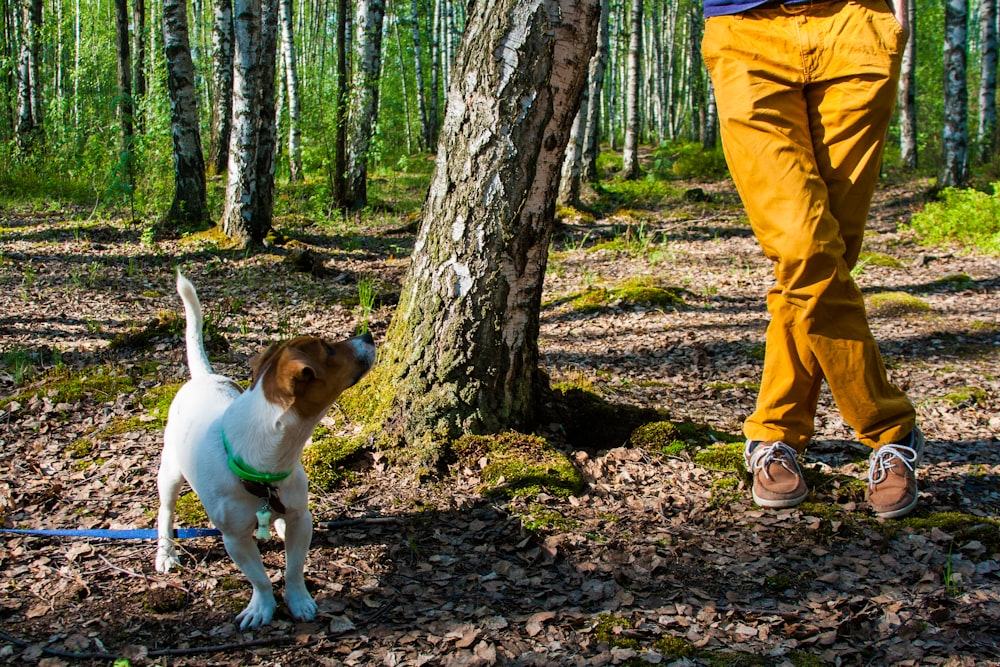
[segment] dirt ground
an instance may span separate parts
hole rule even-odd
[[[121,657],[136,665],[1000,665],[1000,298],[1000,259],[921,245],[898,226],[920,206],[921,183],[883,186],[873,209],[865,265],[857,272],[892,378],[911,395],[929,444],[920,474],[920,505],[912,520],[876,522],[849,489],[867,473],[866,455],[823,391],[814,442],[805,456],[814,493],[800,509],[767,512],[754,507],[741,475],[698,465],[688,453],[663,457],[613,441],[588,452],[557,440],[565,424],[542,426],[577,463],[588,484],[580,496],[490,500],[479,495],[477,470],[463,469],[421,484],[371,452],[348,483],[313,497],[316,530],[306,576],[321,611],[314,623],[294,623],[281,602],[271,627],[241,633],[232,620],[249,598],[249,588],[215,537],[182,542],[182,570],[165,576],[154,571],[154,542],[0,535],[0,659],[13,664],[108,664]],[[382,305],[370,316],[376,340],[386,332],[413,240],[390,215],[336,227],[283,220],[286,232],[315,252],[314,274],[297,271],[290,246],[251,256],[215,249],[209,237],[143,245],[139,230],[81,211],[32,212],[0,211],[0,341],[6,365],[0,368],[0,518],[6,528],[152,528],[162,413],[157,392],[185,379],[181,340],[152,326],[181,309],[171,281],[178,264],[196,284],[215,332],[212,358],[217,371],[241,379],[248,376],[247,360],[268,342],[297,333],[349,336],[358,325],[357,279],[375,277]],[[540,340],[544,366],[554,381],[586,385],[609,401],[653,408],[738,436],[759,380],[770,274],[727,183],[700,184],[710,202],[675,197],[599,219],[567,218],[551,253]],[[586,314],[572,308],[572,296],[589,286],[616,286],[634,276],[652,276],[684,289],[684,305],[663,309],[623,301]],[[279,542],[266,542],[265,559],[280,592],[283,557]],[[13,361],[19,354],[39,362],[36,375],[23,377]],[[84,378],[76,392],[64,391],[52,378]],[[324,424],[350,430],[335,408]]]

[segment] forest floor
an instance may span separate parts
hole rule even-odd
[[[858,279],[893,380],[909,392],[928,440],[925,462],[919,470],[920,506],[910,520],[878,522],[866,509],[858,489],[867,472],[866,453],[840,418],[827,390],[821,395],[815,440],[804,456],[814,493],[800,508],[766,512],[752,505],[743,475],[699,464],[688,451],[669,457],[613,440],[583,449],[559,437],[566,424],[547,424],[544,432],[574,460],[588,484],[581,494],[566,498],[546,493],[506,501],[480,495],[478,472],[464,467],[420,483],[373,452],[332,492],[313,492],[314,521],[334,523],[314,534],[306,578],[321,610],[313,623],[294,623],[281,601],[271,627],[242,633],[232,620],[249,598],[249,587],[215,537],[182,542],[182,569],[164,576],[154,571],[154,542],[0,534],[0,660],[16,664],[107,664],[120,655],[134,664],[187,665],[1000,665],[1000,258],[919,246],[902,224],[920,207],[927,182],[889,182],[878,192]],[[380,300],[369,321],[377,340],[385,336],[413,242],[403,216],[379,215],[349,223],[319,224],[296,216],[277,221],[284,232],[312,251],[314,273],[296,271],[294,244],[251,255],[219,249],[211,234],[145,245],[138,229],[82,211],[0,210],[0,488],[0,519],[7,528],[152,528],[165,396],[186,378],[181,338],[162,327],[182,311],[173,287],[174,268],[181,265],[198,288],[214,332],[211,355],[216,371],[245,380],[248,359],[269,342],[295,334],[352,335],[358,326],[357,279],[375,278]],[[565,217],[550,257],[540,339],[543,364],[553,381],[584,385],[608,401],[662,410],[671,418],[710,426],[738,441],[741,422],[753,407],[767,317],[763,298],[772,278],[728,183],[676,184],[676,194],[623,207],[600,218]],[[677,307],[653,307],[620,299],[588,313],[574,308],[574,296],[589,287],[617,288],[638,275],[684,289]],[[279,590],[283,555],[279,542],[263,543],[264,558]],[[350,428],[335,409],[324,422],[332,428]],[[710,196],[708,202],[681,195],[695,184]]]

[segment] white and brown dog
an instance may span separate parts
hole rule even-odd
[[[233,380],[213,373],[205,352],[202,338],[203,316],[194,286],[178,272],[177,289],[184,303],[186,319],[186,350],[191,379],[181,388],[170,406],[158,479],[159,496],[157,570],[164,573],[179,562],[173,540],[174,510],[184,479],[192,486],[212,522],[221,531],[226,551],[252,584],[253,592],[249,604],[237,617],[241,630],[269,624],[277,604],[256,543],[256,536],[266,537],[269,524],[276,520],[275,530],[285,539],[286,566],[284,598],[294,619],[313,620],[318,609],[304,582],[304,567],[313,529],[307,502],[307,480],[300,458],[314,428],[343,391],[354,384],[373,366],[376,349],[370,333],[334,344],[319,338],[302,336],[269,348],[251,361],[253,381],[245,393]]]

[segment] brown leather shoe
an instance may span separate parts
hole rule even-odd
[[[795,506],[804,501],[810,492],[797,462],[797,451],[782,441],[748,441],[744,453],[746,468],[753,477],[753,499],[760,506],[768,508],[787,508]]]
[[[869,461],[867,500],[878,517],[885,518],[898,518],[909,514],[917,504],[918,493],[915,470],[921,460],[925,441],[920,429],[916,427],[909,435],[895,443],[883,445],[872,452]]]

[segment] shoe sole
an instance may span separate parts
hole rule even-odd
[[[805,501],[808,496],[808,491],[804,495],[800,497],[780,499],[767,499],[759,497],[756,493],[752,493],[753,501],[759,506],[770,509],[782,509],[794,507]]]

